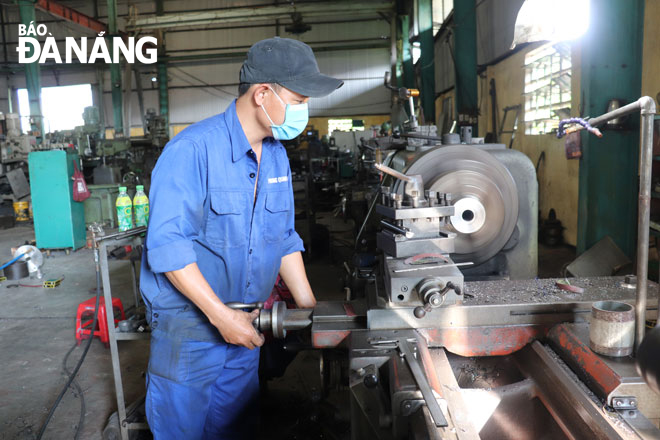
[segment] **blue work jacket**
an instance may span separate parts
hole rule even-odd
[[[222,340],[218,332],[195,305],[169,282],[164,273],[182,268],[194,262],[221,301],[255,302],[267,300],[275,282],[283,256],[303,249],[302,241],[294,228],[294,205],[290,167],[285,148],[273,138],[264,138],[260,168],[238,118],[235,100],[225,112],[187,127],[167,144],[154,169],[149,193],[150,215],[141,271],[140,286],[152,327],[176,336],[196,340]],[[255,181],[258,188],[254,197]]]

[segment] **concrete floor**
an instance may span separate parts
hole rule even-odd
[[[65,381],[62,371],[62,360],[75,341],[74,334],[76,306],[93,295],[95,276],[92,250],[82,249],[67,255],[63,252],[56,252],[46,259],[43,269],[45,278],[66,277],[56,289],[30,288],[7,288],[11,281],[0,282],[0,364],[4,368],[0,377],[0,439],[34,439]],[[341,409],[341,393],[331,395],[329,399],[321,399],[318,371],[319,353],[315,351],[303,351],[294,360],[283,377],[269,381],[262,399],[262,426],[278,426],[277,434],[272,431],[262,432],[259,438],[348,438],[348,414]],[[84,392],[86,414],[81,439],[100,439],[108,417],[116,408],[109,350],[98,340],[94,341],[77,379]],[[351,249],[346,245],[352,225],[326,215],[319,218],[318,222],[327,226],[340,240],[335,240],[331,257],[317,257],[307,264],[307,272],[318,300],[335,300],[343,297],[343,261],[350,257]],[[120,341],[119,345],[126,402],[132,402],[144,392],[144,373],[148,360],[148,341]],[[68,391],[49,426],[44,439],[72,438],[80,413],[80,398],[72,391]],[[110,261],[113,295],[121,299],[126,308],[134,303],[128,261]],[[563,265],[575,257],[572,248],[545,248],[540,246],[540,276],[558,276]],[[0,261],[8,261],[12,255],[10,249],[35,238],[32,227],[17,227],[0,232]],[[84,343],[70,355],[68,365],[71,370],[84,349]]]
[[[0,364],[3,368],[0,377],[0,439],[34,439],[66,380],[62,372],[62,360],[75,341],[74,330],[77,305],[91,297],[96,286],[93,253],[90,249],[81,249],[68,255],[63,252],[53,252],[43,265],[44,279],[66,276],[60,286],[54,289],[20,287],[7,288],[13,281],[0,282]],[[83,390],[87,409],[81,439],[99,439],[108,417],[116,408],[109,350],[97,338],[92,344],[86,359],[76,379]],[[119,347],[123,363],[123,381],[127,401],[134,401],[144,390],[144,373],[148,359],[148,341],[125,342],[121,341]],[[70,390],[61,402],[44,436],[48,439],[73,438],[80,412],[80,399]],[[134,304],[129,262],[111,260],[109,264],[111,275],[113,296],[120,297],[125,308]],[[34,239],[33,227],[18,227],[0,232],[0,262],[11,259],[11,248]],[[85,341],[70,356],[68,366],[72,370],[83,351]],[[35,280],[26,280],[21,283],[38,284]]]

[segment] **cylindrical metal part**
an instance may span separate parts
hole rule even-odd
[[[283,322],[283,328],[288,331],[291,330],[298,330],[303,329],[311,325],[312,323],[311,315],[313,310],[311,309],[285,309],[284,317]]]
[[[590,348],[595,352],[606,356],[619,357],[626,356],[632,354],[634,344],[635,328],[635,315],[633,307],[629,304],[615,301],[600,301],[593,304],[592,309],[589,335],[590,343]]]
[[[28,265],[26,261],[19,260],[12,264],[4,268],[4,276],[9,280],[17,280],[25,278],[29,276],[29,272]]]
[[[442,135],[442,144],[447,145],[451,145],[460,144],[460,135],[456,133],[446,133]]]

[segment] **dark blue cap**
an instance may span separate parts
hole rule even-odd
[[[274,37],[257,42],[249,50],[245,61],[240,72],[240,82],[249,84],[268,83],[276,83],[292,91],[308,97],[324,97],[343,85],[343,81],[321,74],[312,50],[308,45],[300,41],[286,38]]]

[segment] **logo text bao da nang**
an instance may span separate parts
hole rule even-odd
[[[143,64],[152,64],[157,62],[157,38],[149,36],[142,37],[136,40],[135,37],[127,37],[125,42],[122,37],[117,36],[113,37],[111,47],[108,47],[107,38],[103,37],[105,32],[100,32],[97,37],[82,37],[78,39],[71,37],[65,37],[65,50],[63,59],[55,39],[44,24],[35,25],[33,21],[29,25],[19,24],[18,29],[19,34],[17,51],[19,55],[19,63],[31,63],[35,62],[42,63],[52,60],[56,63],[71,63],[74,58],[81,63],[93,63],[97,61],[103,61],[107,63],[119,63],[121,54],[128,63],[134,63],[136,59]],[[38,41],[37,36],[46,37],[43,42]],[[147,43],[154,46],[144,48]],[[32,56],[28,56],[31,50],[33,50]],[[87,51],[91,45],[91,51]]]

